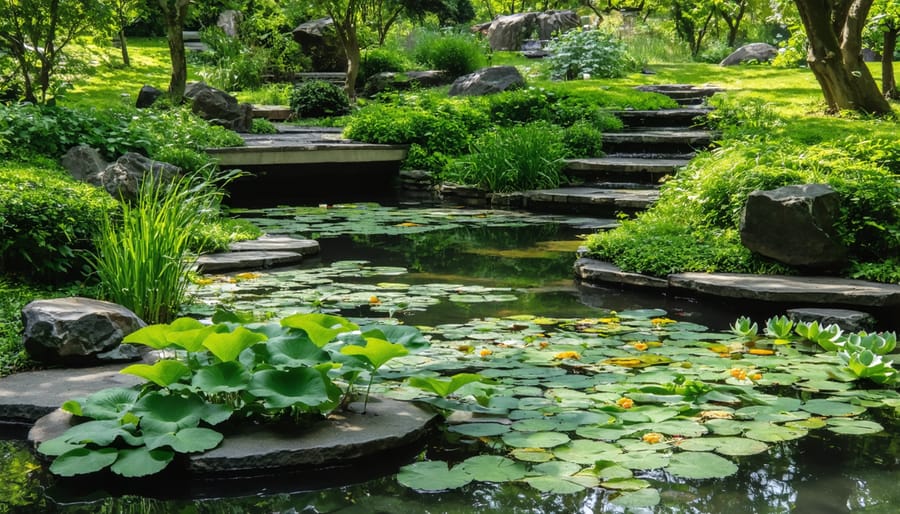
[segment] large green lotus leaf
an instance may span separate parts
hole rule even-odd
[[[575,426],[594,425],[606,423],[610,418],[607,414],[589,411],[578,410],[580,411],[562,412],[552,417],[558,420],[574,424]]]
[[[884,430],[883,426],[876,422],[872,421],[855,419],[856,418],[832,418],[827,420],[827,430],[837,433],[848,435],[865,435],[877,433]]]
[[[72,450],[85,447],[87,443],[83,443],[77,444],[68,442],[65,433],[63,435],[44,441],[37,446],[37,451],[43,455],[50,456],[59,456]]]
[[[689,451],[714,451],[723,455],[730,456],[741,456],[752,455],[765,452],[770,446],[759,440],[737,437],[705,437],[703,438],[688,439],[681,442],[678,447],[682,450]]]
[[[665,469],[671,474],[677,477],[689,479],[698,479],[721,478],[732,475],[737,472],[738,468],[732,461],[712,453],[700,452],[686,452],[673,455]]]
[[[865,407],[850,404],[850,403],[821,399],[811,399],[802,405],[801,409],[816,415],[825,416],[856,416],[866,411]]]
[[[654,507],[660,503],[660,495],[658,489],[647,488],[637,491],[625,492],[616,496],[610,500],[611,504],[628,509],[637,509]]]
[[[625,467],[612,460],[597,460],[592,471],[601,481],[628,478],[632,478],[633,474],[632,470]]]
[[[58,456],[49,467],[50,471],[55,474],[61,476],[71,476],[94,473],[103,469],[113,464],[118,457],[118,451],[114,448],[103,448],[97,449],[77,448]]]
[[[376,370],[393,358],[407,355],[409,352],[403,345],[392,343],[383,339],[367,337],[365,346],[349,345],[342,347],[340,351],[342,354],[357,357],[368,363],[372,369]]]
[[[430,345],[430,341],[424,336],[420,330],[415,327],[407,325],[380,325],[376,328],[367,326],[360,329],[363,336],[378,337],[394,343],[399,344],[411,349],[423,348]],[[381,333],[381,336],[368,333],[374,329]]]
[[[472,476],[475,480],[487,482],[504,482],[518,480],[522,478],[526,475],[526,470],[525,466],[510,459],[505,457],[492,455],[480,455],[469,458],[457,465],[454,469],[458,469]]]
[[[174,452],[162,449],[150,449],[146,447],[139,447],[137,448],[123,449],[118,451],[118,457],[111,467],[111,471],[121,476],[132,478],[151,475],[162,471],[174,458]]]
[[[618,446],[604,442],[586,439],[576,439],[566,444],[554,447],[552,451],[557,458],[565,461],[585,465],[592,465],[599,460],[608,460],[613,456],[622,453]]]
[[[636,429],[625,426],[580,426],[575,430],[578,436],[587,438],[608,441],[615,441],[627,436],[637,431]]]
[[[222,333],[213,333],[207,336],[202,345],[223,362],[229,362],[237,360],[238,356],[246,349],[259,342],[266,340],[268,337],[261,333],[251,331],[243,327],[237,327],[234,331]]]
[[[667,420],[662,422],[644,424],[634,427],[639,430],[647,430],[673,436],[679,436],[689,438],[702,436],[709,431],[704,425],[694,421],[684,420]]]
[[[90,443],[99,446],[110,446],[116,439],[120,437],[127,442],[135,441],[137,438],[115,419],[109,419],[107,420],[91,420],[70,427],[62,436],[66,442],[73,444],[80,445]]]
[[[614,456],[613,460],[622,466],[634,470],[647,470],[663,468],[668,464],[670,457],[668,454],[660,453],[653,451],[634,451],[624,453]]]
[[[205,403],[199,413],[202,420],[211,425],[216,425],[229,419],[234,412],[231,406],[225,404],[213,403]]]
[[[745,423],[743,422],[730,419],[710,419],[703,424],[714,434],[724,436],[740,435],[747,427]]]
[[[132,408],[134,402],[138,399],[139,393],[136,389],[128,388],[108,388],[95,392],[84,399],[81,405],[81,415],[99,420],[119,419]]]
[[[456,467],[450,469],[447,463],[442,461],[422,461],[401,467],[397,475],[397,481],[404,486],[421,491],[439,491],[459,488],[471,482],[474,478],[463,469]]]
[[[171,329],[167,336],[168,341],[172,344],[191,352],[197,352],[201,351],[203,347],[203,343],[210,334],[215,333],[224,332],[228,329],[223,325],[204,325],[194,328],[188,328],[188,326],[193,324],[189,322],[180,322],[176,327],[180,326],[184,329]],[[193,318],[184,318],[188,320]]]
[[[576,463],[564,461],[552,461],[535,465],[532,469],[535,474],[541,474],[555,476],[570,476],[575,474],[582,470],[582,467]]]
[[[141,417],[140,427],[145,434],[160,434],[198,426],[201,419],[201,415],[204,411],[205,402],[197,395],[180,396],[176,395],[166,395],[158,393],[150,393],[143,397],[135,404],[134,413]]]
[[[340,333],[354,331],[360,328],[357,325],[342,317],[326,314],[313,313],[309,314],[299,314],[287,317],[281,320],[281,325],[304,330],[312,341],[318,346],[323,346],[334,339]]]
[[[190,374],[190,368],[185,364],[179,361],[168,359],[162,359],[151,365],[143,364],[136,364],[123,368],[119,373],[134,375],[150,381],[162,387],[167,387],[177,382],[182,378]]]
[[[570,438],[566,434],[559,432],[510,432],[502,436],[503,442],[509,446],[520,448],[552,448],[569,442]]]
[[[632,478],[621,478],[619,479],[614,479],[601,482],[599,486],[606,489],[628,491],[635,491],[647,488],[651,485],[647,480]]]
[[[206,451],[216,447],[223,440],[223,434],[207,428],[198,427],[196,428],[186,428],[173,433],[167,433],[145,438],[146,448],[153,449],[169,446],[178,453],[193,453]]]
[[[554,455],[549,451],[543,449],[531,448],[516,448],[509,453],[509,455],[518,460],[525,462],[544,463],[554,459]]]
[[[127,335],[123,339],[123,343],[138,344],[142,344],[158,350],[168,348],[171,344],[167,337],[171,329],[169,325],[163,324],[154,324],[139,329]],[[203,326],[199,321],[193,319],[198,325]]]
[[[449,431],[472,437],[489,437],[501,435],[510,431],[511,427],[505,424],[488,422],[479,422],[477,423],[468,423],[457,425],[450,425],[448,428]]]
[[[233,361],[229,362],[223,362],[210,366],[203,367],[196,372],[192,378],[192,386],[208,394],[214,394],[228,392],[235,392],[242,391],[246,389],[250,379],[250,374],[240,362]]]
[[[305,334],[295,334],[290,336],[277,337],[266,341],[264,345],[260,345],[254,348],[258,353],[265,354],[265,359],[267,363],[277,367],[291,367],[314,366],[330,360],[329,354],[311,341]]]
[[[761,441],[774,443],[777,442],[798,439],[805,436],[808,431],[804,429],[794,426],[784,426],[766,422],[751,422],[747,424],[748,429],[743,436]]]
[[[572,494],[580,492],[590,487],[582,484],[570,477],[561,477],[545,475],[543,476],[525,477],[524,481],[536,489],[542,492],[554,494]]]
[[[309,410],[324,412],[331,410],[339,399],[341,392],[331,381],[315,368],[292,368],[287,370],[268,369],[256,372],[251,379],[248,392],[257,397],[263,399],[267,408],[274,409],[281,409],[293,406],[299,406]]]

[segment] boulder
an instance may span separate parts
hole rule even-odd
[[[844,266],[847,260],[847,250],[840,241],[834,229],[839,215],[840,197],[830,186],[822,184],[790,185],[769,191],[755,191],[750,194],[741,219],[740,232],[742,244],[752,251],[789,265],[823,271],[837,270]]]
[[[71,175],[74,179],[97,186],[102,186],[102,173],[110,164],[104,160],[99,151],[87,145],[82,144],[71,148],[61,157],[61,164]]]
[[[153,160],[140,154],[130,152],[123,155],[115,162],[106,167],[100,174],[100,185],[106,189],[114,198],[126,201],[132,201],[136,199],[142,184],[146,176],[151,175],[157,180],[168,182],[183,172],[180,167],[164,162]]]
[[[524,78],[515,66],[495,66],[480,69],[470,74],[457,78],[453,83],[449,91],[449,96],[474,96],[483,95],[521,88],[525,86]]]
[[[191,100],[192,112],[213,124],[225,127],[238,132],[249,132],[252,126],[252,105],[248,103],[239,103],[235,97],[225,92],[210,86],[202,82],[187,84],[184,97]]]
[[[451,82],[449,75],[445,72],[441,70],[432,70],[428,71],[392,72],[386,72],[378,73],[369,77],[366,81],[363,91],[364,95],[370,97],[385,91],[403,91],[418,87],[428,88],[447,84]]]
[[[136,102],[136,108],[140,109],[144,108],[148,108],[153,105],[156,100],[163,95],[162,91],[150,85],[144,85],[140,90]]]
[[[322,71],[345,72],[347,68],[347,59],[335,32],[332,18],[327,17],[308,21],[300,24],[292,32],[293,39],[301,46],[304,54],[310,57],[313,71]]]
[[[128,309],[113,303],[81,297],[70,297],[57,299],[32,301],[23,308],[21,315],[24,328],[23,342],[28,353],[33,358],[47,363],[78,366],[141,359],[138,345],[121,345],[123,337],[147,325]]]
[[[739,48],[732,53],[720,62],[720,66],[730,66],[744,63],[755,62],[761,63],[771,61],[774,57],[778,55],[778,49],[770,44],[764,43],[750,43]]]
[[[243,20],[243,16],[240,11],[232,10],[225,10],[219,14],[216,24],[218,27],[222,29],[225,34],[232,38],[237,38],[239,34],[239,25]]]
[[[487,35],[491,50],[496,51],[519,50],[525,40],[535,35],[542,40],[548,40],[553,36],[581,26],[581,20],[575,12],[570,10],[557,11],[535,12],[518,13],[504,16],[499,16],[492,21],[487,31]]]

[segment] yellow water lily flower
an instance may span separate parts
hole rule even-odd
[[[641,342],[637,342],[632,344],[632,345],[636,350],[641,351],[645,351],[649,348],[648,344]]]
[[[479,354],[482,358],[490,356],[493,353],[492,350],[488,349],[485,348],[480,350]]]
[[[748,354],[749,353],[753,355],[757,355],[766,356],[775,354],[774,350],[759,348],[752,348],[748,350]]]
[[[375,297],[374,295],[369,298],[369,303],[374,305],[379,304],[381,303],[380,299],[376,296]]]
[[[621,398],[619,398],[616,402],[617,405],[625,409],[629,409],[633,407],[634,403],[632,399],[625,397]]]
[[[661,442],[663,439],[663,435],[659,433],[650,432],[643,435],[642,438],[643,441],[649,444],[655,444]]]
[[[553,358],[557,360],[569,359],[580,360],[580,354],[575,351],[565,351],[557,353]]]

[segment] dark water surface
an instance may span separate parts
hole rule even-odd
[[[575,282],[572,267],[582,237],[610,220],[571,219],[554,216],[496,216],[489,212],[367,207],[351,210],[282,208],[238,213],[259,223],[268,233],[317,239],[322,253],[297,268],[265,271],[260,277],[232,282],[217,277],[211,286],[198,288],[193,313],[208,313],[216,304],[276,317],[316,305],[353,318],[392,318],[414,325],[435,325],[519,314],[572,318],[604,316],[611,311],[656,308],[665,310],[671,319],[699,323],[720,331],[742,313],[761,320],[777,311],[772,308],[668,296],[658,293],[586,286]],[[107,476],[101,480],[61,480],[48,475],[20,439],[21,431],[9,430],[0,439],[0,512],[117,513],[486,513],[564,513],[633,512],[609,503],[610,492],[598,488],[575,494],[544,494],[522,483],[491,484],[477,481],[458,490],[424,494],[398,484],[395,470],[424,452],[428,458],[453,460],[478,451],[461,443],[449,444],[438,434],[428,445],[327,470],[303,470],[262,478],[235,477],[199,480],[173,475],[126,483]],[[893,420],[881,420],[890,430],[871,436],[840,436],[820,431],[798,440],[776,443],[764,454],[735,458],[740,471],[724,479],[680,480],[660,471],[635,473],[660,491],[660,505],[634,512],[687,513],[799,513],[822,514],[854,512],[900,513],[900,444]],[[420,305],[392,296],[398,282],[405,285],[454,284],[485,297],[485,301],[473,301],[476,295],[439,297],[433,304]],[[376,308],[364,299],[375,296],[385,300]],[[335,268],[344,270],[324,276],[316,273]]]

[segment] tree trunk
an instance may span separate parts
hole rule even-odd
[[[168,93],[174,105],[179,105],[183,100],[187,77],[187,66],[183,35],[184,22],[187,14],[189,0],[159,0],[164,15],[169,49],[172,66],[172,73]]]
[[[794,0],[797,7],[809,41],[807,61],[822,89],[829,113],[835,113],[841,110],[852,110],[876,114],[891,113],[891,107],[879,91],[874,79],[862,59],[862,30],[873,0]]]
[[[127,45],[127,41],[124,28],[122,28],[119,33],[119,41],[120,41],[123,63],[125,67],[130,67],[130,58],[128,52]]]
[[[893,57],[896,47],[898,33],[898,29],[893,29],[884,32],[882,59],[882,93],[886,99],[900,99],[900,91],[897,90],[893,66]]]

